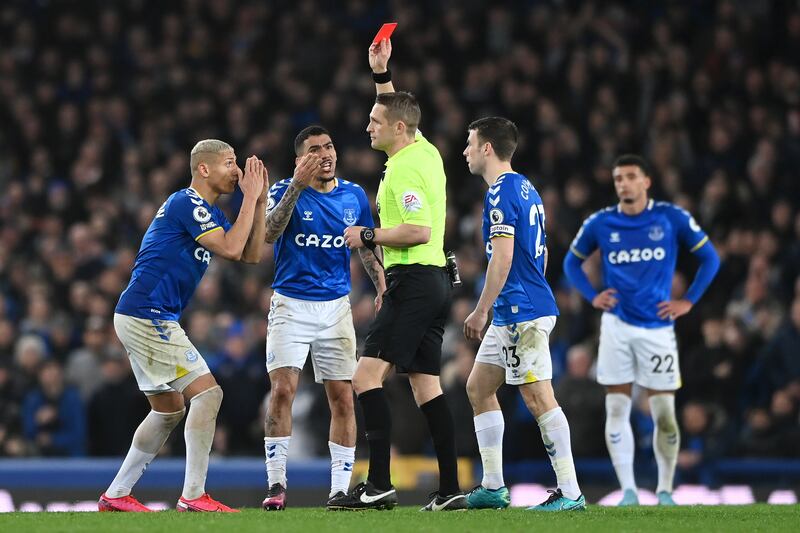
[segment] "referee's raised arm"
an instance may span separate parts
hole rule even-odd
[[[377,94],[387,93],[395,91],[391,78],[391,72],[388,68],[388,62],[391,55],[392,48],[390,39],[384,39],[376,43],[372,44],[369,49],[369,64],[372,71],[373,80],[375,81]]]

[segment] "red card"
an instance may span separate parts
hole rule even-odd
[[[376,35],[373,41],[373,44],[377,44],[384,39],[389,39],[396,27],[398,23],[384,23]]]

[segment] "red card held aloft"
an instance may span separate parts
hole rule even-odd
[[[397,26],[397,23],[391,22],[393,23],[384,23],[381,27],[373,40],[373,44],[376,44],[380,42],[384,39],[389,39],[393,32]]]

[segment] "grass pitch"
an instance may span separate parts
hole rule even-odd
[[[417,507],[401,507],[392,511],[332,512],[316,508],[291,508],[282,512],[268,512],[248,508],[240,514],[179,513],[172,511],[148,514],[101,513],[16,513],[0,514],[0,532],[127,532],[160,533],[205,532],[214,533],[260,531],[268,530],[282,533],[315,531],[319,533],[342,532],[346,533],[404,531],[417,533],[430,531],[468,533],[506,532],[539,530],[562,533],[574,531],[609,532],[684,531],[706,532],[763,531],[768,532],[800,530],[800,505],[782,506],[758,504],[745,506],[684,506],[672,508],[642,507],[625,509],[591,506],[584,512],[551,514],[527,512],[523,509],[489,510],[443,513],[420,513]]]

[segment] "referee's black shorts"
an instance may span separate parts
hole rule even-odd
[[[382,307],[369,330],[364,349],[364,356],[377,357],[395,365],[396,371],[440,375],[442,339],[451,304],[451,288],[448,274],[444,268],[426,265],[395,265],[386,270],[387,289],[384,294]]]

